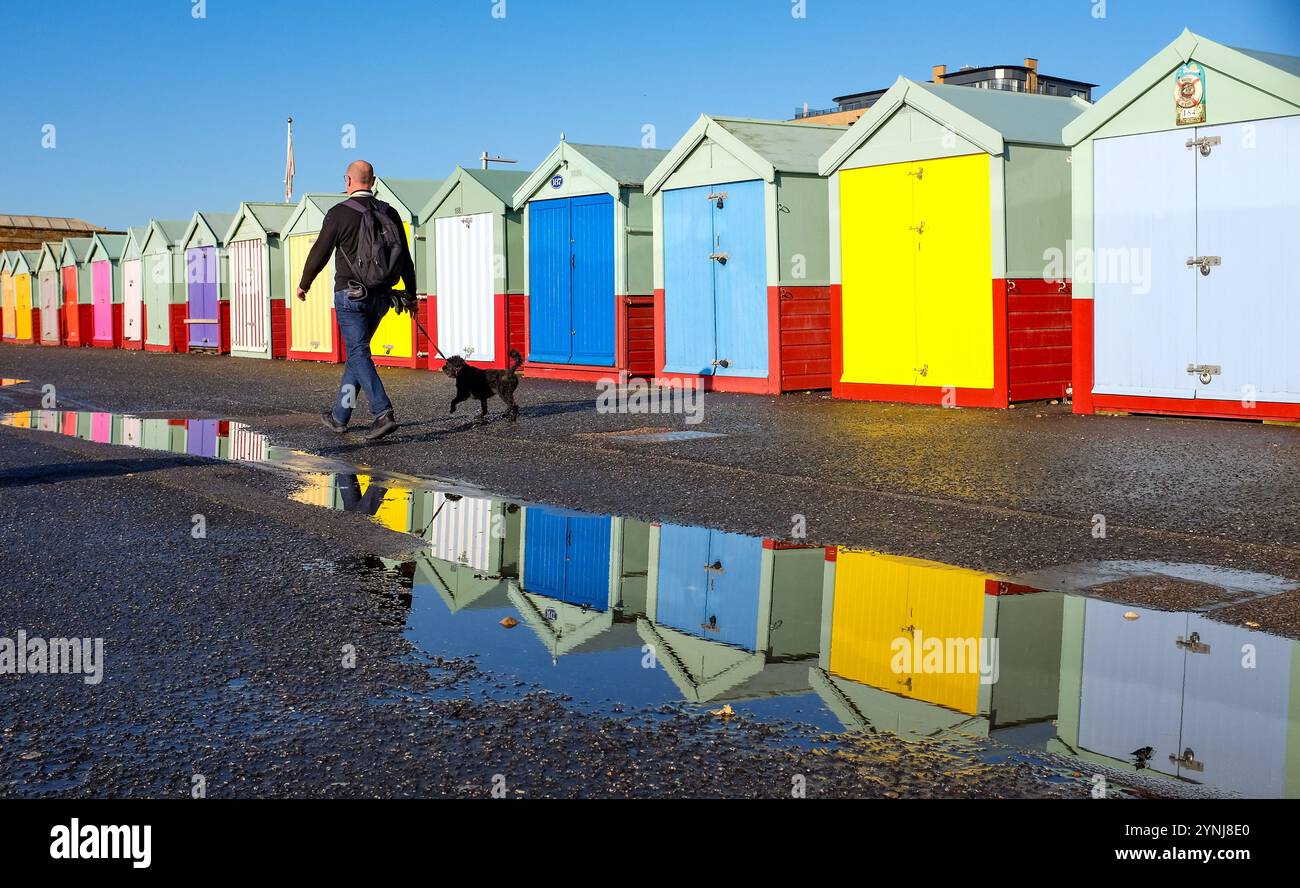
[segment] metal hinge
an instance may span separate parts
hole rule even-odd
[[[1207,136],[1193,139],[1188,139],[1184,146],[1188,149],[1198,149],[1202,156],[1206,157],[1210,156],[1212,147],[1222,144],[1220,136]]]
[[[919,181],[923,179],[924,167],[919,167],[914,171],[910,171],[906,174],[910,176],[915,176]]]
[[[1210,653],[1210,645],[1202,642],[1198,632],[1194,632],[1185,640],[1181,635],[1176,638],[1175,645],[1177,647],[1191,653],[1206,654]]]
[[[1187,374],[1198,376],[1201,383],[1207,385],[1212,382],[1214,376],[1222,375],[1222,369],[1220,365],[1198,364],[1187,364]]]
[[[923,234],[925,229],[925,224],[923,220],[916,226],[909,226],[909,230],[915,231],[919,234]]]
[[[1189,268],[1195,268],[1199,267],[1202,275],[1209,276],[1211,267],[1221,266],[1222,262],[1221,257],[1217,256],[1200,256],[1198,257],[1188,257],[1185,264]]]
[[[924,377],[928,376],[928,364],[925,364],[918,368],[914,368],[914,372],[916,372],[919,376]]]
[[[1199,772],[1204,772],[1204,763],[1196,759],[1193,751],[1190,747],[1185,749],[1181,756],[1175,756],[1172,752],[1169,756],[1170,763],[1184,769]]]

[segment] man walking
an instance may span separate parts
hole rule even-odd
[[[401,278],[409,295],[415,292],[414,266],[400,217],[392,207],[373,197],[374,171],[371,164],[361,159],[350,164],[344,177],[348,199],[329,209],[315,243],[306,260],[297,293],[298,300],[305,300],[308,290],[333,253],[335,266],[334,293],[335,316],[346,352],[346,363],[336,405],[321,417],[326,426],[337,433],[346,431],[359,392],[364,392],[374,421],[365,436],[369,441],[382,438],[397,430],[394,411],[371,356],[370,341],[391,305],[391,290]],[[414,310],[414,295],[410,295],[405,309]]]

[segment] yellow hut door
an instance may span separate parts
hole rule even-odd
[[[412,315],[405,313],[399,314],[391,309],[381,321],[371,341],[372,354],[376,357],[386,357],[398,359],[409,359],[414,357],[413,351],[414,341]],[[394,289],[395,292],[415,292],[415,282],[402,280]],[[408,222],[403,224],[409,249],[414,249],[411,228]]]
[[[907,624],[907,598],[911,567],[907,561],[869,552],[859,552],[839,549],[836,562],[829,671],[836,675],[893,693],[908,695],[907,676],[893,670],[894,642],[905,635],[904,628]]]
[[[290,267],[292,272],[287,296],[290,307],[290,350],[294,352],[328,354],[333,351],[333,261],[331,260],[313,282],[305,301],[296,300],[296,291],[308,255],[318,236],[314,233],[288,237]]]
[[[991,389],[994,381],[989,155],[980,154],[917,162],[917,175],[912,176],[918,247],[915,254],[917,385]]]
[[[20,340],[28,340],[33,338],[31,284],[31,274],[16,274],[13,276],[15,291],[16,315],[16,337]]]
[[[912,675],[911,697],[969,714],[977,713],[980,678],[980,648],[984,619],[986,575],[969,570],[922,562],[913,562],[908,594],[910,624],[920,633],[923,668]],[[942,647],[941,670],[931,670],[932,661],[926,658],[926,647],[938,644]]]
[[[843,382],[911,386],[916,383],[916,327],[915,270],[916,238],[913,199],[914,164],[892,164],[843,171],[840,175],[841,211]]]

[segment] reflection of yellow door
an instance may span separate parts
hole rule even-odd
[[[371,341],[372,352],[375,357],[409,358],[413,357],[414,327],[411,315],[404,313],[400,315],[391,309],[381,321]],[[401,292],[414,291],[415,283],[403,280],[393,290]],[[413,247],[410,224],[403,223],[409,249]]]
[[[830,671],[836,675],[901,695],[972,714],[977,711],[979,684],[979,640],[983,633],[986,574],[915,559],[839,549],[837,556],[831,632]],[[927,638],[941,643],[943,651],[973,652],[975,657],[943,662],[939,671],[917,670],[915,661],[905,657],[903,671],[895,671],[896,641],[906,639],[909,653],[919,638],[923,655]]]
[[[333,351],[333,263],[332,259],[315,279],[305,301],[298,301],[294,296],[308,255],[318,235],[314,233],[288,237],[290,270],[290,351],[327,354]]]
[[[11,339],[15,338],[16,326],[16,310],[14,286],[12,274],[6,270],[0,273],[0,305],[2,305],[2,332],[3,338]]]
[[[31,274],[15,274],[14,279],[16,314],[16,338],[20,340],[32,339],[33,334],[32,323]]]
[[[1000,161],[983,154],[924,161],[924,175],[915,183],[915,213],[925,228],[918,238],[916,272],[917,362],[927,371],[918,384],[986,389],[993,388],[993,333],[989,163]]]
[[[376,521],[386,528],[402,533],[410,531],[410,505],[413,493],[409,490],[389,487],[385,489],[383,498],[376,510],[374,517]],[[371,477],[367,475],[357,475],[358,481],[363,495],[367,492],[372,482]]]
[[[842,260],[843,382],[910,385],[916,382],[915,252],[916,236],[913,227],[913,164],[892,164],[840,172]]]

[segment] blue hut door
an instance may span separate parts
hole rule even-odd
[[[664,525],[660,528],[660,540],[655,619],[657,623],[697,636],[753,650],[756,646],[762,548],[762,539],[702,528]]]
[[[530,358],[533,362],[606,366],[614,366],[615,334],[613,197],[607,194],[598,195],[532,202],[529,207]]]
[[[187,253],[188,276],[189,341],[190,347],[215,348],[219,347],[219,336],[217,282],[217,255],[216,246],[191,248]]]
[[[702,628],[706,621],[708,575],[704,568],[709,562],[710,530],[698,527],[685,527],[665,524],[660,527],[658,569],[654,621],[659,624],[698,636],[703,634]]]
[[[609,568],[611,519],[607,516],[583,516],[529,507],[526,513],[524,587],[527,591],[569,603],[588,606],[600,611],[607,609],[609,598]]]
[[[708,258],[714,251],[713,205],[707,198],[714,190],[710,185],[692,188],[674,189],[663,192],[665,371],[678,373],[712,375],[716,356],[715,337],[713,262]]]

